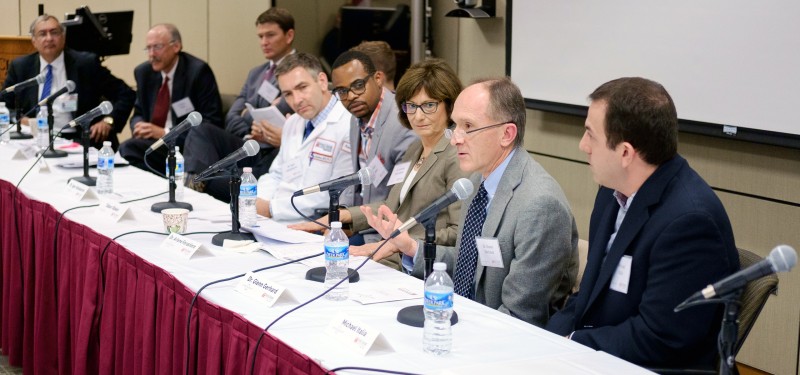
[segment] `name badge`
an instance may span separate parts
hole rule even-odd
[[[278,96],[280,92],[277,88],[268,81],[264,80],[258,90],[258,94],[271,104]]]
[[[391,186],[401,182],[406,178],[408,170],[411,164],[410,162],[405,162],[396,165],[393,169],[392,173],[387,184],[389,186]]]
[[[258,276],[249,271],[237,285],[235,290],[251,298],[264,304],[268,307],[271,307],[280,299],[285,302],[297,303],[297,302],[286,289],[286,288],[274,282]]]
[[[200,249],[201,243],[176,233],[172,233],[160,244],[160,249],[170,252],[182,258],[187,259],[191,258],[192,255]]]
[[[348,153],[352,152],[351,151],[351,146],[349,141],[343,141],[342,144],[342,151]]]
[[[610,283],[610,289],[627,295],[629,283],[631,270],[632,256],[628,255],[624,255],[620,260]]]
[[[292,158],[287,161],[283,170],[285,177],[284,181],[289,181],[296,182],[294,181],[302,182],[303,169],[301,163],[302,161],[298,158]]]
[[[347,350],[363,356],[367,354],[371,349],[375,353],[379,351],[384,352],[392,352],[393,348],[377,329],[355,319],[346,317],[342,312],[331,321],[325,330],[326,334],[340,344],[344,346]]]
[[[128,205],[109,199],[100,196],[100,204],[98,208],[100,214],[111,219],[114,222],[118,222],[124,218],[130,220],[135,220],[134,216]]]
[[[322,138],[317,138],[314,143],[311,153],[310,160],[316,160],[327,163],[332,163],[336,145],[336,142]]]
[[[488,267],[503,268],[504,266],[501,252],[498,239],[496,238],[476,237],[476,245],[479,255],[480,262],[482,266]]]
[[[73,179],[68,181],[67,188],[67,194],[71,197],[77,201],[81,201],[85,199],[89,199],[95,197],[94,193],[92,193],[88,186],[78,181]]]
[[[379,157],[375,156],[370,162],[367,167],[371,174],[372,178],[372,186],[378,187],[388,173],[388,172],[384,165],[381,161]]]
[[[186,115],[195,110],[195,109],[191,100],[188,96],[184,98],[179,100],[173,103],[172,102],[172,107],[177,117],[182,117]],[[176,125],[178,124],[173,124]]]
[[[78,93],[71,93],[69,94],[65,94],[60,96],[53,101],[53,111],[66,113],[73,112],[77,111],[78,107]]]

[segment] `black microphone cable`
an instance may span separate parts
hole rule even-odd
[[[343,366],[345,367],[340,367],[332,369],[327,372],[334,373],[338,371],[345,370],[353,370],[368,371],[375,372],[392,374],[409,375],[422,375],[420,374],[397,371],[372,368],[361,367],[351,366]]]
[[[190,332],[192,312],[197,299],[202,291],[209,286],[219,283],[233,280],[245,276],[247,273],[243,273],[237,275],[209,282],[201,287],[195,294],[189,306],[186,328],[187,338],[186,362],[185,363],[186,374],[189,375],[191,344],[191,330]],[[251,272],[255,273],[280,267],[316,257],[321,255],[324,253],[319,253],[300,258],[282,263],[253,270]]]
[[[147,158],[150,153],[145,152],[144,157],[143,155],[143,160],[147,168],[153,173],[161,177],[165,177],[167,178],[169,177],[168,175],[164,176],[166,175],[160,171],[156,171],[154,168],[149,165]]]
[[[294,210],[305,219],[308,221],[314,222],[316,224],[326,229],[330,229],[329,225],[322,224],[322,223],[316,220],[309,217],[299,210],[296,205],[294,201],[294,200],[296,196],[294,195],[290,198],[290,202]]]

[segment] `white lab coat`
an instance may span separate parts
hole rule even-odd
[[[258,197],[270,201],[272,215],[274,220],[287,223],[303,221],[302,217],[293,209],[290,199],[295,191],[312,186],[346,175],[354,173],[349,141],[351,115],[338,100],[327,118],[317,126],[305,141],[302,138],[308,120],[295,113],[289,117],[284,125],[280,150],[267,173],[261,176],[258,181]],[[306,215],[312,215],[315,209],[329,207],[329,195],[326,191],[294,198],[294,204]],[[340,197],[340,204],[351,204],[353,188],[348,188]]]

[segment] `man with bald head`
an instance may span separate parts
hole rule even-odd
[[[137,84],[137,92],[133,116],[130,122],[132,138],[120,145],[120,154],[134,166],[145,169],[144,156],[146,151],[154,142],[162,137],[182,121],[193,111],[199,112],[203,118],[203,123],[199,126],[212,126],[223,127],[223,117],[221,100],[214,74],[208,64],[188,53],[182,51],[182,40],[179,30],[172,24],[159,24],[152,27],[146,35],[146,51],[149,59],[135,68],[134,73]],[[148,164],[159,172],[165,171],[166,147],[161,147],[150,155],[147,160]],[[182,148],[186,137],[186,132],[177,138],[176,144]],[[187,170],[195,161],[186,155]]]

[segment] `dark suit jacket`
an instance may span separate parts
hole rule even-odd
[[[222,106],[221,99],[213,71],[205,62],[185,52],[179,52],[179,59],[172,85],[171,102],[174,103],[188,97],[191,101],[195,111],[199,112],[203,118],[203,126],[213,125],[219,127],[223,126]],[[150,122],[157,94],[162,84],[162,74],[153,70],[149,62],[144,62],[135,68],[134,73],[137,84],[136,99],[133,116],[130,122],[132,132],[137,123],[141,121]],[[170,107],[170,114],[173,125],[177,125],[187,117],[188,113],[179,118]],[[183,133],[177,140],[177,144],[182,146],[187,133]]]
[[[63,53],[67,79],[75,82],[78,96],[78,110],[73,113],[73,117],[79,116],[98,106],[100,102],[107,99],[112,102],[114,108],[111,115],[114,119],[114,131],[109,134],[109,138],[115,149],[118,144],[117,133],[121,132],[131,112],[135,98],[135,93],[124,81],[112,75],[108,69],[101,65],[96,55],[88,52],[81,52],[66,48]],[[40,61],[38,52],[17,58],[11,62],[5,82],[4,88],[36,76],[40,73]],[[30,111],[38,102],[38,85],[33,85],[16,92],[23,113]],[[89,121],[90,125],[101,120],[103,115]],[[93,147],[102,146],[102,142],[97,144],[93,143]],[[13,101],[6,105],[13,109]]]
[[[574,331],[572,340],[643,366],[673,367],[698,366],[713,367],[716,350],[715,342],[720,325],[720,310],[715,306],[697,306],[678,313],[673,312],[674,307],[698,290],[738,270],[738,255],[728,217],[720,201],[708,185],[681,156],[677,156],[660,166],[648,179],[635,195],[613,244],[606,256],[605,249],[613,230],[619,207],[610,189],[600,187],[591,217],[588,261],[578,294],[571,296],[564,310],[553,316],[546,328],[560,335],[567,335]],[[632,262],[627,294],[609,289],[610,281],[623,255],[632,256]]]

